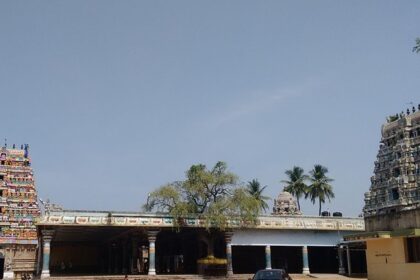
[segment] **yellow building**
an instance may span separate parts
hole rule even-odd
[[[366,243],[366,253],[368,276],[368,280],[393,280],[397,279],[412,280],[416,280],[420,279],[420,229],[407,229],[409,230],[368,232],[368,233],[344,237],[347,242],[364,240]]]

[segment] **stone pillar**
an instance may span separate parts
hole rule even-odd
[[[302,247],[302,254],[303,268],[302,273],[305,274],[310,274],[309,263],[308,253],[308,249],[306,245]]]
[[[49,278],[50,276],[49,265],[50,267],[50,255],[51,241],[53,237],[54,231],[55,230],[41,230],[42,235],[43,257],[43,263],[41,275],[41,279]]]
[[[234,232],[225,232],[226,251],[227,265],[227,276],[231,276],[233,275],[232,256],[232,250],[231,241],[233,233]]]
[[[3,275],[4,279],[14,279],[14,274],[12,264],[12,260],[9,254],[5,253],[4,256],[4,273]],[[16,252],[15,251],[14,246],[8,246],[9,249],[12,255]]]
[[[42,256],[42,240],[40,236],[38,236],[37,252],[36,265],[36,275],[40,275],[41,273],[41,268],[42,270],[41,264],[42,264],[41,260]]]
[[[148,232],[149,250],[149,266],[148,275],[156,275],[155,262],[155,255],[156,257],[155,251],[155,247],[156,237],[158,233],[158,231],[156,230],[149,230]]]
[[[266,269],[271,269],[271,247],[270,245],[266,245],[265,248],[265,257]]]
[[[350,277],[352,273],[351,266],[351,256],[349,246],[347,245],[346,249],[347,257],[347,262],[348,274]]]
[[[344,275],[345,273],[345,271],[343,259],[343,246],[340,245],[338,248],[339,267],[339,273],[340,275]]]

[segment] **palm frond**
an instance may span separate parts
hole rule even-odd
[[[412,51],[416,53],[420,53],[420,38],[416,38],[415,43],[416,41],[416,45],[414,46]]]

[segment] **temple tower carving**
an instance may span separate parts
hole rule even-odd
[[[281,192],[277,198],[278,199],[274,199],[273,215],[301,215],[301,213],[298,208],[297,205],[296,199],[288,192],[283,191],[285,192]]]
[[[374,169],[374,174],[371,178],[371,184],[369,192],[365,193],[365,205],[363,210],[366,222],[366,228],[368,231],[381,230],[392,230],[395,228],[400,228],[419,227],[418,219],[413,217],[420,216],[420,112],[413,107],[411,111],[397,115],[389,117],[387,122],[382,127],[380,144]]]
[[[35,186],[33,172],[29,155],[29,145],[22,145],[19,150],[14,144],[12,148],[8,148],[5,144],[0,150],[0,221],[1,225],[0,238],[0,249],[5,258],[5,278],[20,277],[24,273],[32,274],[35,270],[35,265],[37,242],[37,232],[35,224],[35,220],[40,216],[40,210],[38,206],[37,192]]]

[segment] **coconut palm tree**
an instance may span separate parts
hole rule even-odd
[[[311,184],[309,185],[308,190],[306,194],[306,199],[308,196],[314,205],[317,199],[319,202],[319,215],[321,215],[321,208],[322,203],[326,203],[325,202],[326,197],[330,202],[330,199],[335,197],[334,193],[330,184],[334,180],[328,177],[327,177],[326,173],[328,173],[328,169],[322,165],[316,164],[312,170],[310,171],[310,175],[309,180]]]
[[[416,43],[416,44],[413,48],[413,52],[420,53],[420,37],[415,39]]]
[[[260,209],[264,211],[265,213],[268,208],[268,204],[266,202],[269,198],[270,197],[264,196],[262,194],[264,190],[267,186],[261,187],[261,185],[257,179],[253,179],[252,181],[248,181],[247,185],[246,186],[246,191],[257,200],[260,206]]]
[[[304,170],[301,167],[295,166],[290,170],[286,170],[285,173],[287,175],[289,179],[287,180],[282,180],[281,182],[286,184],[285,188],[284,186],[284,191],[286,191],[296,197],[297,202],[299,211],[301,210],[300,206],[300,202],[299,200],[302,196],[306,194],[307,186],[305,182],[308,178],[308,176],[304,174]]]

